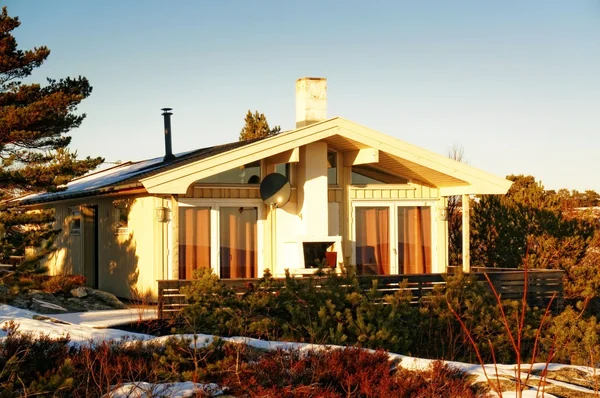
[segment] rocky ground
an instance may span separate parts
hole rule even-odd
[[[125,309],[126,307],[117,297],[110,293],[86,287],[78,287],[71,290],[67,293],[50,293],[39,290],[31,290],[13,295],[8,294],[8,287],[4,285],[0,285],[0,296],[8,297],[6,303],[12,306],[44,314],[52,314],[72,312],[82,312],[96,310]]]

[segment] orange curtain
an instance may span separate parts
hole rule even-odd
[[[221,257],[220,272],[221,278],[257,278],[257,208],[220,207],[220,245]]]
[[[356,251],[356,263],[358,272],[364,274],[390,275],[389,240],[389,208],[385,207],[357,207],[355,210],[356,239],[355,243]]]
[[[193,271],[199,268],[210,268],[210,208],[181,207],[179,213],[179,279],[193,279]]]
[[[429,207],[398,207],[398,254],[399,272],[402,274],[420,274],[431,273],[431,264],[432,260],[431,251],[431,211]]]

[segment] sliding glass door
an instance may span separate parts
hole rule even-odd
[[[355,210],[356,234],[355,242],[356,252],[356,260],[357,272],[361,274],[378,274],[385,275],[390,274],[390,211],[389,207],[357,207]]]
[[[179,279],[192,279],[195,270],[201,268],[211,268],[211,255],[210,251],[211,235],[211,207],[181,207],[179,211]]]
[[[257,218],[258,220],[257,208],[251,207],[219,207],[220,226],[220,274],[221,278],[257,278]]]
[[[398,207],[397,208],[398,217],[397,232],[398,274],[420,274],[431,273],[432,269],[431,224],[431,211],[430,207],[415,206],[407,207]]]
[[[262,260],[259,249],[261,240],[260,205],[254,201],[249,201],[248,205],[240,207],[240,201],[232,202],[221,201],[215,202],[196,200],[192,200],[188,203],[180,203],[179,212],[179,279],[192,279],[195,270],[201,268],[212,268],[215,274],[222,278],[255,278],[259,276],[260,264]]]
[[[379,275],[402,274],[418,274],[431,273],[433,257],[432,248],[432,222],[430,206],[413,206],[401,205],[391,202],[371,204],[354,203],[354,257],[358,274],[375,274]]]

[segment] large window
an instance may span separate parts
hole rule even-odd
[[[221,278],[257,278],[257,208],[253,207],[222,207],[219,209],[220,219],[220,274]]]
[[[400,274],[418,274],[431,273],[432,269],[431,230],[431,212],[430,207],[412,206],[414,207],[398,207],[398,265]]]
[[[358,165],[356,166],[352,166],[351,183],[353,185],[382,184],[405,184],[409,181],[407,179],[369,165]]]
[[[194,270],[201,268],[212,268],[215,274],[223,278],[255,278],[259,276],[259,257],[258,253],[259,236],[258,225],[260,204],[248,200],[246,207],[230,200],[227,204],[205,201],[192,205],[181,203],[179,213],[179,279],[192,279]]]
[[[357,272],[360,274],[375,274],[386,275],[390,274],[390,250],[389,207],[357,207],[355,212],[356,232],[356,258]]]
[[[261,179],[261,174],[260,161],[256,161],[243,166],[234,168],[205,178],[197,181],[195,183],[206,184],[259,184]]]
[[[433,268],[432,243],[432,229],[431,206],[399,206],[391,202],[372,205],[354,205],[354,250],[355,262],[358,274],[376,274],[380,275],[399,274],[418,274],[431,273]]]
[[[211,211],[210,207],[181,207],[179,213],[179,279],[192,279],[194,270],[201,268],[211,268],[210,240],[211,236]]]

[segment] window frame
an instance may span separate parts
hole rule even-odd
[[[264,176],[263,163],[261,159],[257,161],[251,162],[238,167],[234,167],[221,172],[206,177],[195,181],[193,185],[200,186],[216,186],[220,187],[227,186],[245,186],[258,187]],[[222,174],[229,172],[236,169],[240,169],[241,170],[249,165],[252,165],[253,163],[257,163],[257,165],[251,167],[257,167],[259,175],[258,176],[258,183],[240,182],[216,182],[212,181],[204,182],[202,181],[204,180],[217,177]],[[255,173],[247,178],[250,179]]]
[[[130,220],[129,216],[130,210],[127,205],[123,203],[119,203],[118,201],[113,201],[113,220],[114,230],[115,234],[120,235],[129,233],[129,224]],[[126,225],[121,227],[121,216],[124,211],[126,218]]]
[[[383,201],[361,200],[351,200],[351,223],[349,231],[351,236],[349,238],[352,244],[350,260],[352,265],[356,266],[356,213],[355,211],[356,207],[387,207],[389,211],[390,250],[389,254],[390,258],[390,275],[398,275],[399,266],[398,259],[398,207],[429,207],[431,214],[431,273],[440,273],[438,261],[437,250],[438,243],[437,240],[437,231],[436,202],[425,200],[387,200]]]
[[[264,219],[263,221],[264,205],[261,199],[217,199],[190,198],[188,199],[179,199],[178,207],[210,207],[210,221],[211,225],[210,238],[211,245],[210,250],[210,256],[211,268],[214,274],[221,278],[220,271],[221,267],[220,258],[220,207],[253,207],[257,208],[257,277],[261,277],[264,273],[264,257],[263,253],[264,241]],[[179,212],[177,213],[178,220],[177,224],[179,225]]]
[[[69,235],[74,236],[81,236],[82,227],[83,219],[82,221],[81,206],[70,206],[69,209],[68,223],[69,227]],[[80,224],[76,229],[75,225],[76,220]]]
[[[327,151],[327,162],[329,157],[329,153],[335,153],[336,157],[336,167],[335,165],[336,170],[335,174],[336,178],[336,182],[334,184],[330,184],[329,181],[328,174],[329,176],[329,166],[327,169],[327,177],[328,181],[327,182],[328,188],[337,188],[341,187],[340,183],[341,171],[340,163],[341,157],[341,153],[336,150],[328,148]]]

